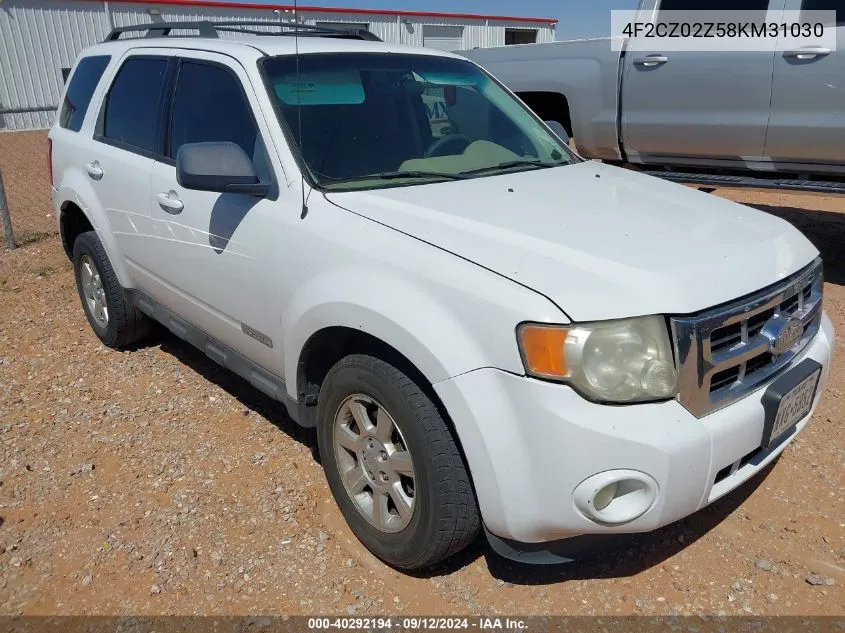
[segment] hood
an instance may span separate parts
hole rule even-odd
[[[574,165],[459,181],[358,192],[328,193],[329,200],[342,207],[472,261],[548,297],[574,321],[587,321],[655,314],[690,314],[762,289],[808,264],[819,254],[813,245],[793,226],[769,214],[667,181],[595,162],[583,162]]]

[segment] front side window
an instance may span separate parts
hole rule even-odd
[[[180,147],[186,143],[209,142],[231,142],[239,145],[251,159],[261,182],[269,182],[269,171],[266,153],[249,105],[245,98],[238,78],[229,70],[217,65],[199,62],[186,61],[181,64],[177,80],[170,125],[169,156],[175,158]]]
[[[103,115],[102,130],[102,137],[123,145],[149,152],[157,152],[161,103],[168,61],[162,58],[133,57],[128,59],[119,70],[108,94]]]
[[[85,57],[79,61],[70,83],[66,91],[59,116],[59,126],[76,132],[80,130],[93,94],[111,58],[107,55]]]
[[[270,95],[309,174],[317,185],[331,190],[374,188],[486,176],[509,171],[558,167],[578,160],[534,115],[475,65],[465,60],[438,56],[361,53],[301,55],[297,69],[295,57],[275,57],[264,60],[264,71]]]

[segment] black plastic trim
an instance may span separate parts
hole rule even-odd
[[[845,181],[806,180],[793,178],[767,178],[721,174],[687,173],[675,171],[651,170],[643,170],[642,173],[674,182],[717,187],[738,187],[829,193],[845,193]]]
[[[306,406],[297,399],[288,395],[285,382],[282,378],[269,371],[215,339],[199,328],[189,323],[153,299],[139,291],[126,289],[130,299],[139,310],[149,317],[160,323],[178,337],[194,346],[220,365],[232,371],[247,381],[254,387],[272,398],[284,404],[290,417],[301,426],[312,427],[316,425],[316,416],[306,414]]]
[[[822,365],[816,361],[808,358],[789,370],[771,384],[766,390],[761,400],[765,413],[765,420],[761,446],[768,448],[773,444],[777,444],[780,436],[770,438],[779,406],[783,397],[798,386],[802,382],[814,374],[818,372],[813,394],[814,400],[821,378]],[[788,434],[791,429],[787,429],[783,434]]]
[[[580,535],[553,541],[534,543],[523,543],[494,535],[485,526],[484,530],[490,546],[499,556],[519,563],[531,565],[556,565],[577,562],[584,559],[618,545],[627,535],[608,534]]]

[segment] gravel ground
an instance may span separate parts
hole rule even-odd
[[[657,532],[628,539],[614,549],[579,564],[554,568],[520,567],[496,557],[481,539],[456,559],[424,575],[403,575],[383,565],[357,543],[334,505],[316,457],[314,436],[296,427],[275,403],[170,335],[159,331],[143,346],[121,353],[101,346],[84,319],[69,266],[52,227],[43,158],[43,133],[0,135],[0,158],[18,233],[48,234],[11,253],[0,252],[0,613],[5,614],[485,614],[845,614],[845,434],[843,428],[845,356],[838,345],[827,393],[812,423],[771,469],[704,511]],[[806,233],[826,257],[826,307],[839,332],[845,333],[845,198],[722,190],[716,192],[786,218]]]

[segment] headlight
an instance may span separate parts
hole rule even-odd
[[[522,324],[518,330],[518,340],[526,371],[532,376],[565,382],[590,399],[618,403],[626,403],[664,399],[676,396],[678,380],[666,323],[662,315],[620,320],[562,326],[532,324]]]

